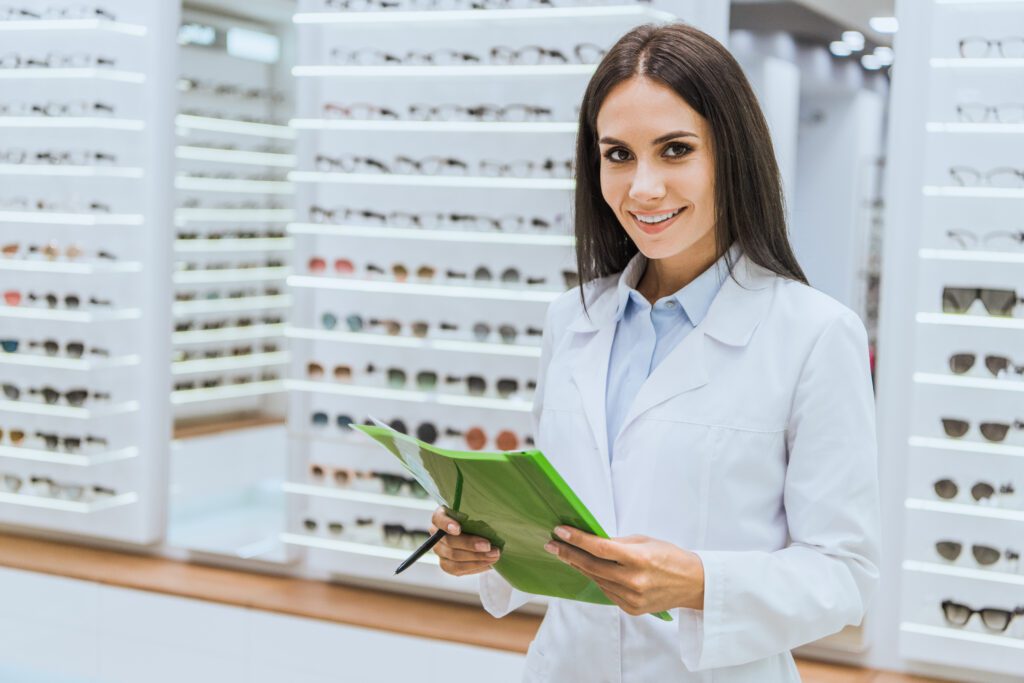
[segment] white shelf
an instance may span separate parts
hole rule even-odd
[[[932,68],[945,69],[1024,69],[1024,59],[1016,58],[958,58],[930,58],[930,64]]]
[[[67,357],[42,355],[31,353],[6,353],[0,352],[0,364],[59,369],[73,371],[82,371],[86,372],[139,365],[140,359],[139,355],[130,355],[110,358],[94,357],[76,359]]]
[[[285,154],[236,150],[231,150],[182,145],[175,148],[175,155],[177,159],[269,167],[295,168],[297,158],[292,154]]]
[[[0,164],[0,175],[66,177],[138,179],[142,178],[144,174],[143,169],[139,167],[125,167],[94,165],[81,166],[38,164]]]
[[[398,495],[391,495],[353,490],[344,488],[302,484],[290,482],[284,482],[283,490],[290,494],[338,499],[364,504],[404,508],[416,510],[432,511],[437,508],[437,503],[428,498],[420,499]]]
[[[178,391],[171,391],[171,404],[180,405],[240,398],[252,397],[278,393],[285,391],[284,383],[280,380],[260,381],[234,385]]]
[[[25,19],[27,20],[0,21],[0,31],[9,32],[60,31],[90,31],[112,33],[138,37],[146,36],[147,32],[147,26],[100,19],[50,20]]]
[[[1024,329],[1024,318],[1009,318],[993,316],[937,313],[917,313],[916,322],[925,324],[1004,329]]]
[[[288,328],[285,335],[289,338],[331,342],[360,344],[372,346],[385,346],[423,350],[431,350],[506,356],[540,358],[541,348],[537,346],[455,340],[429,339],[368,333],[356,333],[314,329]]]
[[[0,210],[0,223],[27,223],[53,225],[108,226],[139,226],[143,225],[144,217],[140,214],[71,213],[65,213],[38,211],[6,211]]]
[[[200,359],[188,361],[180,361],[172,363],[172,374],[176,376],[200,373],[225,371],[275,366],[287,364],[290,358],[288,352],[274,352],[270,353],[255,353],[246,355],[207,359]]]
[[[267,325],[261,324],[242,327],[235,327],[210,330],[198,330],[182,332],[176,332],[172,334],[172,345],[201,344],[271,338],[283,336],[287,327],[283,324]]]
[[[932,626],[905,622],[900,625],[900,630],[907,633],[911,633],[958,641],[963,641],[989,645],[994,645],[1004,648],[1010,648],[1024,650],[1024,640],[1017,638],[968,631],[951,627]],[[934,645],[938,647],[939,643]]]
[[[193,239],[175,240],[173,249],[178,253],[252,252],[275,251],[288,251],[294,247],[294,239],[286,238],[235,238],[213,239]]]
[[[481,409],[528,413],[532,408],[532,401],[520,399],[503,399],[410,390],[405,390],[365,386],[328,381],[286,380],[288,390],[310,393],[329,394],[353,397],[382,399],[386,400],[465,407]]]
[[[1018,457],[1024,457],[1024,447],[968,440],[948,438],[937,438],[913,436],[908,439],[909,446],[933,449],[950,450],[971,453]]]
[[[941,260],[986,263],[1007,263],[1024,264],[1024,252],[1019,253],[984,251],[950,250],[932,249],[924,248],[919,251],[920,258],[928,260]]]
[[[192,222],[273,223],[287,223],[292,221],[295,213],[290,209],[227,209],[205,208],[177,208],[175,212],[175,224],[179,226]]]
[[[292,275],[287,280],[287,285],[296,288],[353,291],[380,293],[402,294],[474,299],[549,303],[563,293],[559,291],[491,288],[464,286],[423,284],[403,282],[364,280],[353,278],[300,276]]]
[[[452,242],[463,243],[523,245],[544,246],[562,246],[571,247],[576,243],[574,237],[569,235],[555,235],[531,233],[515,233],[419,229],[309,223],[293,223],[286,228],[290,234],[308,234],[365,238]]]
[[[69,322],[92,323],[129,320],[139,319],[142,312],[138,309],[123,309],[107,311],[80,311],[60,309],[39,308],[24,306],[0,306],[0,318],[11,318],[45,320],[60,322]]]
[[[538,134],[577,134],[579,127],[576,122],[505,122],[475,121],[422,121],[362,120],[319,118],[293,119],[289,122],[291,127],[298,130],[374,132],[473,133],[515,133]]]
[[[138,456],[138,448],[130,447],[118,450],[91,454],[67,453],[57,451],[33,449],[25,447],[0,446],[0,457],[37,462],[42,462],[81,467],[87,467],[134,458]]]
[[[1008,134],[1019,135],[1024,133],[1024,124],[984,123],[973,123],[959,122],[955,123],[933,122],[927,122],[925,131],[933,133],[968,134]]]
[[[2,258],[0,262],[0,271],[6,270],[15,271],[90,275],[91,274],[124,273],[133,273],[142,271],[141,263],[132,261],[116,262],[99,261],[88,263],[57,261],[51,261],[39,259],[20,259]]]
[[[15,80],[72,80],[100,80],[138,84],[145,83],[146,79],[145,74],[106,68],[27,68],[23,69],[11,68],[0,68],[0,80],[6,79]]]
[[[279,295],[275,296],[261,296],[238,298],[227,298],[178,302],[173,303],[172,311],[175,316],[181,316],[205,313],[247,311],[255,310],[287,308],[291,305],[292,299],[290,295]]]
[[[998,519],[1007,521],[1024,522],[1024,510],[1014,510],[988,506],[922,500],[918,499],[907,499],[904,506],[909,510],[917,510],[931,512],[936,512],[989,519]]]
[[[1002,584],[1010,586],[1024,587],[1024,575],[1005,572],[943,565],[932,563],[907,560],[903,562],[902,567],[905,571],[976,580]]]
[[[0,492],[0,503],[10,505],[42,508],[61,511],[88,514],[107,509],[138,503],[138,495],[134,492],[103,498],[90,502],[79,502],[41,496]]]
[[[287,267],[264,267],[262,268],[248,268],[181,271],[173,273],[173,283],[178,284],[200,284],[230,282],[256,282],[280,280],[285,279],[292,270]]]
[[[556,19],[574,20],[615,19],[648,20],[666,22],[676,20],[674,15],[635,4],[606,6],[470,10],[390,11],[303,12],[293,15],[293,23],[300,24],[340,25],[436,23],[466,23],[475,27],[495,22],[505,24],[510,21],[539,22]]]
[[[536,77],[589,76],[596,70],[596,64],[559,64],[557,65],[492,65],[470,66],[346,66],[324,65],[302,65],[293,67],[291,75],[299,77],[401,78],[498,77]]]
[[[175,188],[180,190],[240,194],[263,194],[283,195],[292,194],[294,190],[292,183],[283,181],[267,181],[242,179],[208,178],[179,175],[175,179]]]
[[[959,197],[966,198],[1007,199],[1017,199],[1024,198],[1024,189],[1014,188],[972,187],[942,186],[924,186],[923,191],[925,196]]]
[[[976,377],[965,377],[955,375],[919,372],[914,374],[913,379],[915,383],[930,385],[1015,392],[1024,392],[1024,381],[1016,381],[1004,379],[991,379]]]
[[[135,400],[111,405],[99,405],[90,408],[74,407],[63,405],[55,405],[25,401],[14,401],[0,400],[0,412],[41,415],[49,417],[87,420],[135,412],[139,409],[139,403]]]
[[[85,129],[135,131],[144,130],[145,124],[143,120],[92,117],[64,117],[31,116],[27,117],[0,117],[0,128],[30,128],[53,129]]]
[[[532,189],[541,190],[568,191],[576,188],[574,179],[556,178],[516,178],[461,176],[445,176],[357,173],[306,171],[291,171],[288,176],[293,183],[327,183],[361,185],[382,185],[389,186],[471,188],[520,190]]]
[[[175,123],[177,127],[188,130],[197,130],[276,139],[294,139],[297,134],[287,126],[275,124],[248,122],[229,119],[180,114],[175,117]]]
[[[409,556],[411,549],[392,548],[387,546],[358,543],[302,534],[283,533],[280,537],[282,542],[289,545],[294,545],[393,560],[401,562]],[[422,556],[417,562],[423,562],[439,566],[439,558],[431,552]]]

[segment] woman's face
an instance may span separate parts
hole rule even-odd
[[[714,251],[714,168],[710,133],[706,121],[670,88],[655,81],[635,76],[613,88],[602,105],[597,117],[597,131],[601,155],[600,180],[603,197],[640,251],[649,259],[667,259],[689,250],[696,244],[702,252],[709,246]]]

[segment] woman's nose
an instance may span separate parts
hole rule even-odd
[[[637,201],[648,202],[659,199],[666,193],[662,175],[650,164],[639,163],[632,181],[629,194],[630,198]]]

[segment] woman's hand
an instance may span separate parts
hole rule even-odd
[[[448,533],[432,548],[439,557],[441,569],[447,573],[456,576],[476,574],[489,570],[500,557],[498,549],[492,547],[488,540],[481,537],[461,534],[461,528],[457,522],[446,515],[443,507],[438,507],[432,515],[430,533],[432,534],[439,529],[443,529]]]
[[[611,539],[605,539],[570,527],[560,526],[553,531],[562,541],[551,541],[544,546],[547,551],[557,555],[560,560],[574,567],[596,583],[611,600],[628,614],[637,615],[677,608],[703,609],[704,593],[704,574],[702,562],[696,554],[682,549],[670,543],[640,535]]]

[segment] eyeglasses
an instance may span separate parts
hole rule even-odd
[[[988,105],[981,103],[962,103],[956,105],[958,119],[963,122],[984,122],[993,121],[999,123],[1019,123],[1024,122],[1024,103],[1004,103],[996,105]]]
[[[986,440],[994,442],[1004,441],[1011,428],[1020,430],[1024,429],[1024,422],[1016,419],[1013,423],[991,422],[985,422],[979,423],[979,431]],[[941,418],[944,430],[947,435],[954,438],[962,437],[968,432],[970,425],[969,421],[953,418]]]
[[[230,114],[220,110],[214,109],[192,108],[182,108],[180,113],[184,115],[202,118],[229,119],[249,123],[253,123],[277,125],[287,125],[287,121],[277,118],[239,113],[237,111]]]
[[[279,325],[283,323],[283,316],[265,316],[259,319],[254,319],[250,317],[243,317],[235,319],[222,318],[200,322],[193,320],[179,320],[175,322],[174,331],[178,333],[187,332],[198,329],[206,331],[210,330],[231,329],[249,327],[256,323],[264,325]]]
[[[945,600],[941,604],[944,616],[948,623],[957,626],[965,626],[974,614],[978,614],[985,627],[994,631],[1005,632],[1014,617],[1024,615],[1024,606],[1017,607],[1012,611],[998,608],[986,607],[976,610],[966,605],[949,600]]]
[[[1014,308],[1020,303],[1024,302],[1024,298],[1019,298],[1013,289],[1000,289],[976,288],[944,287],[942,298],[942,309],[944,313],[964,314],[968,311],[976,300],[980,300],[989,315],[1006,317],[1011,316]]]
[[[318,153],[314,158],[314,163],[319,170],[331,172],[399,174],[408,175],[451,175],[466,176],[472,174],[469,162],[449,157],[433,156],[417,159],[405,156],[397,156],[390,164],[375,158],[356,155],[345,155],[334,157]],[[477,162],[475,169],[477,175],[485,177],[541,177],[564,178],[571,177],[573,170],[573,160],[557,160],[549,158],[541,161],[522,160],[507,162],[484,160]]]
[[[422,544],[430,537],[430,532],[424,529],[408,528],[400,524],[383,524],[383,539],[385,544],[397,547],[415,547]]]
[[[44,303],[51,309],[56,308],[62,303],[66,309],[78,309],[81,304],[81,298],[75,294],[69,294],[62,297],[54,293],[49,293],[42,295],[30,292],[23,298],[32,304],[37,305]],[[23,299],[22,292],[15,290],[7,290],[3,292],[4,303],[9,306],[19,306]],[[102,300],[91,296],[87,301],[90,306],[112,306],[111,300]]]
[[[180,262],[176,264],[177,270],[186,271],[208,271],[232,269],[275,268],[280,268],[285,266],[285,262],[281,259],[272,258],[261,262],[256,261],[234,262],[227,261],[202,263],[192,262]]]
[[[27,394],[33,396],[41,396],[46,404],[56,404],[63,396],[69,405],[77,407],[82,405],[90,397],[97,400],[110,400],[110,394],[103,392],[91,392],[83,388],[72,389],[65,392],[60,391],[49,386],[38,388],[28,388]],[[1,386],[6,399],[14,401],[20,400],[22,390],[14,384],[4,382]]]
[[[209,240],[232,239],[272,239],[283,238],[287,235],[284,231],[276,230],[267,230],[263,231],[249,230],[224,230],[222,231],[213,231],[205,233],[200,233],[196,231],[178,231],[176,234],[176,239],[181,240],[190,240],[205,239]]]
[[[356,11],[405,9],[416,10],[492,9],[503,9],[523,7],[553,7],[551,0],[324,0],[324,6],[330,9]]]
[[[27,9],[18,7],[0,7],[0,21],[21,21],[62,19],[67,20],[95,19],[110,21],[116,21],[116,16],[104,8],[82,5],[61,7],[49,6],[42,10],[31,11]]]
[[[109,68],[116,66],[116,59],[83,53],[64,54],[60,53],[49,53],[44,56],[25,56],[11,52],[0,56],[0,69],[39,68],[94,68],[98,67]]]
[[[1024,245],[1024,231],[994,231],[985,233],[980,241],[989,246],[1006,248]],[[979,236],[970,230],[949,230],[946,234],[948,238],[954,241],[962,248],[966,249],[979,243]]]
[[[98,101],[86,101],[53,102],[30,102],[0,103],[0,116],[9,116],[22,117],[31,116],[54,117],[107,116],[113,116],[116,112],[114,105]]]
[[[75,261],[86,252],[77,244],[71,244],[63,248],[54,242],[50,242],[44,245],[26,245],[23,252],[21,243],[15,243],[0,245],[0,253],[3,257],[10,258],[18,257],[27,258],[31,255],[40,255],[51,261],[58,260],[62,255],[69,261]],[[116,256],[104,250],[95,251],[95,258],[101,260],[116,260]]]
[[[1018,58],[1024,57],[1024,36],[1012,36],[1001,39],[993,39],[973,36],[961,39],[958,43],[960,56],[964,58],[985,58],[989,57]]]
[[[281,288],[269,286],[261,289],[253,287],[227,290],[216,289],[203,292],[201,296],[198,290],[175,290],[175,300],[180,302],[197,300],[244,299],[258,297],[272,297],[281,295]]]
[[[440,49],[428,52],[408,51],[402,56],[371,48],[349,50],[338,47],[331,50],[329,54],[332,62],[336,64],[363,66],[396,65],[431,65],[435,66],[450,65],[480,64],[486,60],[479,55],[450,49]],[[489,50],[486,62],[497,65],[524,65],[567,64],[574,61],[561,50],[534,45],[519,48],[513,48],[505,46],[495,46]],[[574,46],[572,53],[577,63],[589,64],[598,62],[605,55],[605,50],[596,44],[584,43]]]
[[[463,377],[455,376],[445,376],[445,384],[465,384],[470,395],[475,396],[482,396],[487,392],[489,384],[485,378],[479,375],[468,375]],[[518,393],[520,386],[519,381],[511,378],[500,378],[494,381],[494,392],[501,398],[510,398]],[[525,386],[529,390],[535,389],[536,383],[532,380],[527,382]]]
[[[234,97],[249,100],[267,100],[277,103],[283,102],[285,98],[281,92],[267,88],[246,88],[234,83],[208,81],[192,77],[183,77],[178,80],[178,91],[189,93],[193,92],[224,97]]]
[[[228,357],[239,357],[248,356],[258,353],[275,353],[279,351],[278,345],[271,343],[265,343],[257,347],[252,344],[222,348],[208,348],[201,351],[186,351],[178,350],[173,353],[172,362],[184,362],[201,359],[210,359]]]
[[[411,104],[400,112],[390,108],[367,103],[344,104],[330,102],[323,104],[324,117],[360,120],[394,120],[405,119],[421,121],[476,121],[511,122],[547,121],[552,119],[553,111],[548,107],[518,103],[506,105],[483,104],[468,106],[453,104]]]
[[[1024,170],[1011,167],[999,167],[985,171],[965,166],[949,167],[950,177],[955,184],[963,187],[982,186],[989,186],[999,188],[1024,188]]]
[[[1009,549],[1002,551],[994,547],[976,544],[971,546],[972,555],[978,564],[984,566],[991,566],[1004,557],[1009,561],[1016,561],[1020,559],[1019,552]],[[962,552],[963,546],[960,542],[949,540],[942,540],[935,543],[936,551],[942,558],[951,562],[956,561]]]
[[[419,214],[403,212],[384,213],[366,209],[361,210],[348,208],[329,209],[318,205],[312,205],[309,213],[310,221],[316,223],[345,223],[385,227],[459,230],[470,231],[494,230],[499,231],[546,231],[553,228],[565,231],[567,227],[567,215],[559,214],[550,219],[517,215],[510,215],[495,217],[473,214]]]
[[[945,500],[950,500],[956,498],[959,492],[959,487],[952,479],[942,479],[935,482],[933,485],[936,495]],[[972,498],[977,502],[991,499],[996,494],[997,490],[993,485],[987,482],[977,482],[972,486],[970,490]],[[999,485],[998,493],[1002,495],[1007,495],[1015,493],[1015,489],[1011,483]]]
[[[117,162],[117,157],[111,153],[89,150],[46,150],[33,152],[22,148],[9,148],[0,150],[0,163],[19,165],[65,165],[82,166],[112,164]]]
[[[107,487],[96,485],[89,486],[78,484],[59,483],[48,477],[33,475],[28,478],[28,487],[33,495],[79,501],[84,500],[93,500],[116,495],[116,491]],[[5,473],[0,478],[3,488],[10,492],[18,493],[25,483],[22,478],[16,475]]]
[[[3,443],[5,436],[6,436],[10,444],[16,446],[20,445],[24,440],[26,436],[26,432],[22,429],[7,429],[6,431],[2,428],[0,428],[0,443]]]
[[[487,432],[479,427],[472,427],[464,431],[451,428],[445,429],[445,436],[451,436],[462,437],[469,450],[478,451],[483,449],[487,446],[489,439]],[[515,432],[506,429],[498,431],[494,438],[494,444],[498,451],[515,451],[520,449],[520,439]],[[527,436],[522,439],[526,445],[534,446],[533,437]]]
[[[90,435],[82,436],[60,436],[52,432],[42,432],[36,431],[35,437],[41,439],[48,450],[57,450],[59,447],[68,452],[76,452],[80,450],[83,444],[89,445],[106,447],[108,443],[107,439]]]
[[[344,318],[346,326],[350,332],[360,333],[370,328],[381,328],[388,336],[398,336],[403,334],[403,330],[408,329],[408,333],[417,338],[426,338],[429,334],[432,325],[426,321],[415,321],[404,323],[396,319],[381,319],[371,318],[367,320],[357,314],[350,314]],[[478,341],[487,341],[495,331],[502,343],[514,343],[521,333],[527,336],[541,337],[543,333],[541,329],[528,326],[521,332],[514,326],[510,324],[493,325],[485,322],[476,322],[471,328],[474,339]],[[321,315],[321,324],[326,329],[335,329],[338,322],[337,316],[329,311]],[[441,332],[456,332],[461,329],[456,323],[440,322],[436,327]]]
[[[994,377],[1001,377],[1013,373],[1024,376],[1024,365],[1015,365],[1008,357],[995,355],[985,355],[984,360],[985,366]],[[972,353],[959,353],[951,356],[949,362],[951,370],[956,374],[965,374],[973,367],[976,360],[976,355]]]
[[[199,389],[210,389],[228,385],[232,385],[237,386],[257,382],[265,382],[276,381],[280,378],[278,374],[273,372],[264,372],[258,375],[252,374],[229,377],[223,376],[209,377],[198,381],[194,380],[190,380],[177,382],[173,385],[173,391],[189,391]]]

